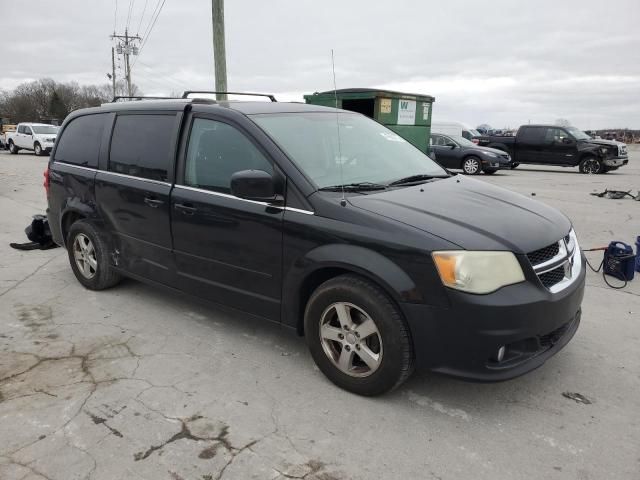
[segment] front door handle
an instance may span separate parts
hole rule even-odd
[[[164,203],[162,200],[159,200],[152,197],[145,197],[144,199],[144,203],[153,208],[156,208]]]
[[[185,204],[177,203],[173,205],[175,209],[180,211],[184,214],[189,215],[193,215],[197,210],[197,208],[190,204]]]

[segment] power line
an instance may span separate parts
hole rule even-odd
[[[129,8],[127,17],[126,28],[128,30],[130,25],[131,15],[133,9],[134,3],[135,5],[135,0],[130,0]]]
[[[166,1],[167,0],[162,0],[162,3],[154,19],[146,36],[142,42],[142,46],[141,44],[138,54],[139,55],[140,55],[145,46],[149,39],[157,20],[159,16]],[[134,67],[137,60],[137,57],[134,63]]]
[[[162,0],[157,0],[156,4],[153,10],[149,19],[148,23],[147,23],[142,36],[145,39],[150,28],[156,14],[160,6]]]
[[[146,10],[148,2],[148,0],[145,0],[145,1],[142,13],[140,19],[138,27],[136,31],[137,34],[139,34],[140,29]]]

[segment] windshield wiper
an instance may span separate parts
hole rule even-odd
[[[342,191],[343,189],[346,191],[364,191],[383,190],[387,188],[387,185],[370,182],[357,182],[341,185],[335,185],[319,188],[320,191]]]
[[[393,186],[423,182],[435,179],[443,178],[447,178],[446,176],[442,176],[423,174],[417,174],[409,176],[388,183],[388,186]]]

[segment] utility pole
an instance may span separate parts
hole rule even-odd
[[[123,54],[125,58],[125,76],[127,83],[128,96],[132,96],[131,68],[129,59],[130,55],[138,55],[140,49],[133,43],[142,40],[139,36],[128,36],[128,30],[125,30],[125,35],[117,35],[114,33],[110,38],[117,38],[119,42],[116,49],[118,54]]]
[[[115,50],[113,46],[112,49],[112,77],[111,75],[112,83],[113,97],[117,96],[116,95],[116,78],[115,57]]]
[[[227,92],[227,86],[226,58],[225,43],[224,20],[224,0],[212,0],[212,15],[213,37],[214,60],[215,74],[215,90],[219,92]],[[217,94],[217,100],[227,100],[227,94]]]

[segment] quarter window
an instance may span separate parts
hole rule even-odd
[[[225,123],[212,120],[196,118],[193,123],[189,139],[185,171],[185,184],[189,186],[227,193],[229,193],[231,176],[236,172],[244,170],[262,170],[273,174],[273,166],[247,137],[235,128]]]
[[[171,149],[174,132],[175,115],[149,115],[134,114],[117,116],[112,138],[109,162],[109,171],[160,181],[167,181],[169,170],[173,156]]]
[[[95,114],[78,117],[71,121],[65,128],[58,142],[56,149],[54,160],[56,161],[96,168],[98,165],[98,159],[104,128],[108,115],[106,114]]]

